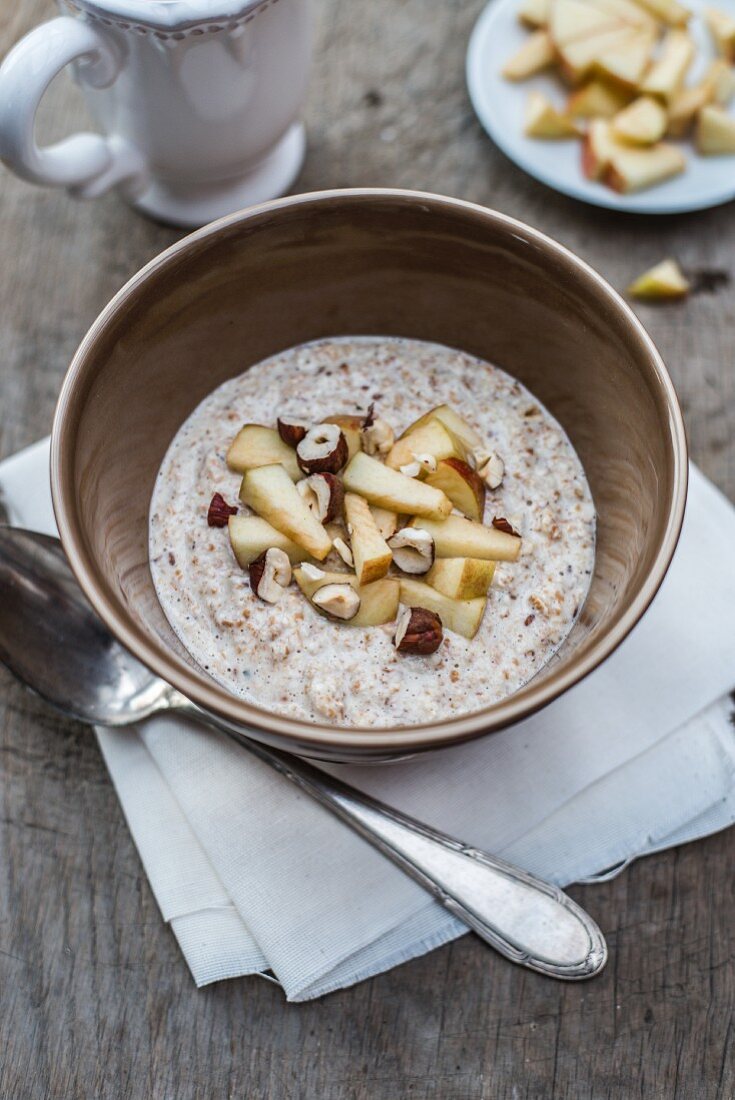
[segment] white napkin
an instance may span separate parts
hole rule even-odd
[[[735,732],[730,723],[728,693],[735,683],[735,565],[735,510],[694,467],[682,540],[663,588],[642,623],[603,667],[555,704],[516,727],[486,739],[390,767],[329,767],[351,783],[470,843],[487,848],[559,884],[607,876],[637,857],[718,830],[735,821]],[[309,999],[373,975],[462,934],[466,930],[410,880],[331,815],[228,740],[177,718],[153,719],[137,731],[97,730],[100,745],[164,919],[170,923],[198,985],[243,974],[272,972],[292,1001]],[[46,441],[0,464],[0,493],[13,523],[53,532],[47,473]]]

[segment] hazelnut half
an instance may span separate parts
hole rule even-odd
[[[429,571],[433,564],[435,555],[435,547],[434,540],[429,532],[418,528],[407,527],[400,530],[388,540],[388,545],[393,552],[393,561],[403,572],[416,575],[423,574]]]
[[[249,570],[249,577],[252,590],[259,598],[268,603],[275,604],[280,600],[286,588],[290,584],[292,573],[291,564],[287,554],[280,548],[272,547],[263,552],[260,556],[250,563]]]
[[[346,621],[350,620],[355,617],[360,608],[361,600],[357,591],[349,583],[330,583],[317,590],[312,597],[312,602],[318,607],[331,616]]]
[[[411,655],[429,655],[438,649],[443,639],[443,629],[441,619],[436,613],[420,607],[405,607],[398,616],[394,638],[394,645],[399,653]]]
[[[330,473],[317,473],[303,479],[296,484],[297,489],[309,507],[322,523],[328,523],[339,517],[342,513],[344,500],[344,488],[339,478]]]
[[[308,423],[289,418],[278,417],[277,422],[277,427],[278,433],[282,441],[289,446],[296,448],[297,446],[306,435],[310,427]]]
[[[344,435],[338,424],[320,424],[311,428],[298,445],[296,450],[299,467],[307,474],[326,473],[336,474],[346,463],[348,456],[348,446]]]

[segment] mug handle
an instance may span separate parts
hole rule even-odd
[[[39,148],[34,137],[35,116],[44,93],[55,76],[68,64],[78,60],[79,79],[95,88],[105,88],[112,84],[122,68],[122,58],[113,41],[82,20],[62,16],[34,29],[11,50],[0,68],[0,159],[21,178],[37,184],[64,187],[77,198],[93,198],[116,186],[132,197],[144,187],[148,177],[147,166],[139,150],[117,134],[106,137],[91,133],[79,133],[50,146]]]

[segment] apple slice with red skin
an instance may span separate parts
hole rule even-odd
[[[484,514],[486,490],[485,481],[464,461],[457,458],[449,458],[438,461],[436,471],[428,475],[426,483],[442,490],[449,498],[457,509],[471,519],[481,522]]]

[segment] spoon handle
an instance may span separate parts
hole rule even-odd
[[[196,708],[198,718],[225,732],[335,814],[412,877],[457,917],[506,958],[551,977],[567,980],[589,978],[600,972],[607,961],[607,947],[601,932],[589,915],[560,889],[485,852],[466,845],[383,804],[318,769],[302,759],[250,739],[246,735]]]

